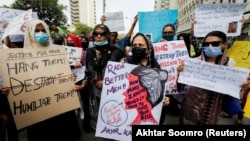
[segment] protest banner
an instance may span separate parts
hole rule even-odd
[[[179,83],[190,85],[201,88],[217,92],[224,94],[226,94],[239,99],[239,94],[241,89],[240,85],[244,83],[246,81],[247,77],[249,74],[250,70],[248,69],[236,67],[232,67],[214,64],[203,61],[198,59],[192,58],[187,58],[185,62],[185,64],[184,71],[180,73],[178,80]]]
[[[194,25],[194,35],[197,37],[205,37],[205,35],[211,31],[213,31],[218,30],[223,32],[229,36],[236,36],[240,35],[241,31],[242,23],[240,20],[242,19],[243,13],[247,5],[247,3],[217,3],[215,4],[198,4],[195,9],[195,19],[194,19],[196,23]]]
[[[1,50],[0,54],[1,58],[0,63],[0,70],[3,76],[3,84],[10,88],[10,92],[8,96],[8,99],[15,122],[18,130],[20,129],[55,116],[80,107],[79,99],[76,91],[74,90],[75,86],[75,81],[69,66],[68,58],[65,52],[65,48],[56,46],[51,47],[35,48],[29,48],[7,49]]]
[[[100,105],[96,132],[96,136],[118,140],[125,141],[131,141],[132,137],[132,125],[143,125],[147,124],[152,125],[159,125],[160,115],[162,108],[164,93],[163,95],[164,90],[163,87],[167,78],[167,72],[164,70],[156,69],[124,63],[115,62],[109,61],[105,71],[105,75],[103,81],[103,86]]]

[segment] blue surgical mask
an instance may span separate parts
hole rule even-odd
[[[205,55],[209,57],[216,57],[222,54],[222,50],[220,46],[216,47],[204,47],[203,50]]]
[[[98,42],[94,41],[94,45],[99,46],[103,46],[108,44],[108,42],[109,41],[105,40],[101,42]]]
[[[163,39],[167,40],[168,41],[172,41],[174,38],[174,34],[163,34]]]
[[[36,32],[35,35],[35,39],[38,43],[43,44],[47,43],[49,39],[49,37],[47,33],[41,32]]]

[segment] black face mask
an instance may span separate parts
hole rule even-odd
[[[89,44],[88,42],[81,42],[82,47],[86,50],[88,48]]]
[[[146,55],[146,48],[136,47],[132,47],[132,57],[137,59],[139,61],[146,57],[147,53]]]
[[[61,45],[63,44],[63,40],[54,40],[54,44]]]
[[[74,43],[69,43],[66,45],[74,47]]]

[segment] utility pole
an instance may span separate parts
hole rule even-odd
[[[103,0],[103,13],[105,13],[106,1],[107,0]]]

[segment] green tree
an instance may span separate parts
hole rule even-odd
[[[79,35],[83,32],[87,33],[87,34],[91,32],[93,29],[93,28],[85,24],[79,23],[78,22],[75,26],[75,31],[73,31],[73,34]]]
[[[67,16],[62,11],[67,9],[67,6],[61,5],[63,4],[58,4],[58,0],[14,0],[16,1],[12,4],[11,4],[10,8],[24,10],[32,9],[33,12],[37,12],[38,18],[46,22],[48,25],[55,24],[61,27],[66,27],[67,21]]]

